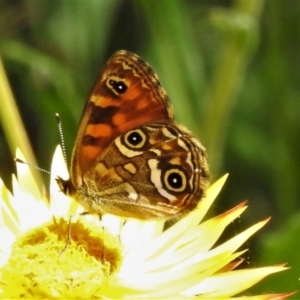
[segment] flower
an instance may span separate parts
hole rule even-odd
[[[54,156],[50,189],[51,194],[50,201],[46,196],[41,194],[26,164],[17,164],[18,178],[13,177],[13,196],[0,181],[1,196],[0,225],[1,238],[0,243],[0,298],[27,298],[38,299],[42,298],[101,299],[179,299],[190,298],[205,299],[218,298],[227,299],[239,294],[268,275],[286,269],[283,265],[258,268],[234,270],[243,260],[239,258],[246,250],[238,250],[245,241],[266,223],[268,219],[258,223],[218,246],[214,246],[226,226],[242,214],[246,207],[245,202],[216,217],[203,221],[204,217],[224,184],[227,176],[223,177],[210,187],[205,197],[194,211],[166,229],[163,221],[141,221],[133,219],[124,220],[116,216],[106,215],[101,218],[91,215],[77,215],[82,209],[77,202],[72,201],[59,191],[54,177],[58,174],[62,177],[68,176],[59,147]],[[251,299],[283,299],[291,294],[286,293],[245,297]],[[73,214],[71,224],[68,217]],[[22,158],[21,153],[17,153],[17,157]]]

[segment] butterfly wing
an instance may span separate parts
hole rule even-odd
[[[76,189],[82,185],[82,176],[91,166],[104,150],[116,137],[130,129],[148,122],[159,121],[164,121],[173,122],[173,114],[167,94],[161,86],[157,76],[146,62],[136,55],[130,52],[123,50],[118,51],[108,60],[94,86],[83,111],[73,151],[71,163],[71,180]]]
[[[83,176],[85,183],[93,193],[88,201],[85,193],[79,200],[87,211],[103,214],[108,213],[125,217],[144,219],[158,218],[167,219],[177,218],[193,210],[203,196],[208,184],[208,166],[206,160],[205,149],[189,131],[182,127],[168,122],[155,122],[136,127],[119,136],[105,149],[92,170]]]

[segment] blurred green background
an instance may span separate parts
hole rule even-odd
[[[62,120],[67,152],[70,157],[79,119],[88,94],[101,67],[109,56],[118,49],[126,49],[137,53],[150,63],[159,76],[173,103],[177,120],[184,124],[196,134],[207,149],[213,181],[229,171],[230,176],[214,208],[214,213],[220,213],[248,198],[249,208],[235,227],[237,231],[271,215],[272,221],[249,242],[251,266],[261,266],[287,262],[291,269],[282,273],[273,275],[248,292],[259,293],[285,292],[299,290],[300,264],[299,246],[300,242],[299,186],[300,152],[300,0],[294,0],[213,0],[68,0],[0,0],[0,52],[10,85],[36,160],[28,154],[30,161],[48,170],[55,147],[60,141],[54,114],[59,111]],[[10,115],[9,96],[1,93],[0,104],[1,127],[0,132],[0,175],[7,186],[11,188],[11,173],[15,172],[13,159],[16,146],[26,148],[24,136],[15,119]]]

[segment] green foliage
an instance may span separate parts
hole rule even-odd
[[[54,114],[59,111],[63,124],[68,155],[70,155],[81,112],[90,89],[104,61],[117,49],[126,49],[137,53],[149,62],[158,74],[173,103],[177,120],[183,123],[196,134],[207,148],[213,181],[226,172],[230,173],[229,181],[218,203],[221,211],[248,197],[250,210],[243,219],[247,224],[272,215],[273,219],[254,246],[263,253],[254,250],[256,265],[275,264],[287,261],[293,272],[285,272],[260,285],[261,291],[280,292],[297,290],[299,285],[297,271],[300,263],[297,246],[298,237],[296,227],[300,204],[298,200],[299,190],[300,103],[299,98],[300,28],[300,1],[262,0],[210,1],[164,0],[160,1],[140,0],[123,1],[119,0],[60,0],[28,0],[10,1],[0,2],[0,52],[28,135],[40,166],[49,169],[54,148],[59,141]],[[16,128],[8,132],[4,125],[0,135],[0,174],[8,186],[13,166],[14,147],[7,143]]]

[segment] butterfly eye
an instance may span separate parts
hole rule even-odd
[[[113,92],[117,94],[117,95],[122,94],[125,92],[126,92],[127,88],[128,88],[126,84],[122,81],[118,81],[113,79],[109,79],[108,81],[108,85],[113,91]]]
[[[135,130],[128,132],[124,137],[124,141],[128,147],[135,149],[139,149],[143,147],[145,145],[147,138],[145,133],[141,130]]]
[[[166,171],[163,176],[163,180],[166,187],[169,191],[178,192],[182,192],[186,189],[187,183],[187,177],[185,173],[181,170],[176,168],[172,168],[172,169]]]

